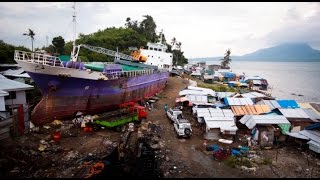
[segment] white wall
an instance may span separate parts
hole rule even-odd
[[[171,53],[168,53],[159,51],[147,50],[143,49],[142,51],[141,49],[141,54],[147,57],[147,61],[144,63],[147,64],[157,66],[160,68],[158,69],[164,69],[163,66],[165,64],[169,66],[169,69],[167,70],[171,71],[172,69],[172,64],[173,58]]]
[[[6,105],[17,104],[26,104],[26,96],[25,91],[16,91],[16,98],[12,100],[10,99],[5,101]]]
[[[0,111],[5,111],[5,101],[4,96],[0,96]]]

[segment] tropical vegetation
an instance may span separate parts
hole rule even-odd
[[[232,50],[228,49],[225,54],[224,58],[222,59],[221,60],[221,66],[224,68],[229,68],[229,64],[231,63],[231,58],[230,57],[231,51]]]
[[[166,51],[173,53],[173,65],[183,65],[188,63],[188,59],[184,58],[184,53],[182,50],[182,43],[175,40],[177,38],[173,38],[174,41],[168,43],[164,33],[158,33],[155,31],[157,26],[152,16],[148,15],[143,16],[144,19],[140,22],[133,20],[129,16],[125,22],[124,27],[108,27],[102,30],[89,34],[84,34],[80,33],[78,39],[76,39],[76,44],[86,44],[106,48],[112,50],[121,52],[126,54],[130,54],[129,47],[146,47],[147,42],[159,42],[161,38],[160,39],[160,34],[162,35],[162,43],[168,46],[168,50]],[[62,54],[70,55],[72,48],[72,42],[66,42],[62,36],[57,36],[59,37],[54,37],[51,44],[47,46],[43,46],[41,49],[36,48],[35,51],[40,50],[44,50],[48,53],[56,55],[64,55]],[[94,52],[93,52],[83,48],[80,52],[79,56],[81,61],[111,61],[115,58]],[[5,43],[2,40],[0,44],[2,46],[9,46],[6,48],[1,48],[0,55],[6,57],[1,59],[4,59],[6,63],[14,63],[13,58],[14,51],[17,47],[12,46]],[[33,50],[33,42],[35,33],[29,28],[29,33],[25,33],[22,35],[30,36],[32,43],[32,52]],[[26,47],[24,50],[29,51]],[[12,49],[9,51],[10,47]]]

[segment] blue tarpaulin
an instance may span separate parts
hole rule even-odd
[[[230,78],[235,77],[235,74],[230,72],[226,72],[225,74],[224,72],[224,77],[226,78]]]
[[[296,101],[294,100],[277,100],[278,104],[283,108],[300,108]]]

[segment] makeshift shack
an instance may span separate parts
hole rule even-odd
[[[245,115],[244,117],[240,119],[241,123],[246,125],[249,129],[253,129],[252,132],[252,141],[249,143],[255,145],[259,145],[263,147],[268,147],[272,146],[275,138],[279,141],[284,139],[282,135],[289,133],[290,123],[284,116],[278,115]],[[275,127],[276,124],[279,127]]]

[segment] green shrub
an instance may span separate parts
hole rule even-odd
[[[237,157],[235,156],[230,156],[226,159],[225,163],[229,166],[233,168],[235,168],[238,163]]]
[[[264,165],[268,165],[272,164],[272,159],[269,157],[267,157],[263,159],[263,163]]]

